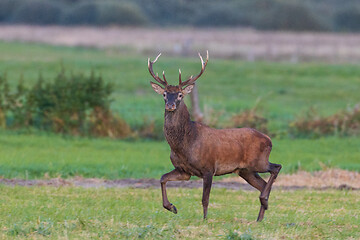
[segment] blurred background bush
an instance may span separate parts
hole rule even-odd
[[[360,31],[360,2],[356,0],[339,1],[335,0],[292,0],[288,1],[282,0],[245,0],[241,1],[233,0],[222,1],[208,0],[200,0],[196,1],[186,0],[108,0],[100,1],[84,0],[0,0],[0,23],[4,24],[21,23],[41,25],[88,25],[151,26],[195,26],[218,27],[250,27],[258,29],[273,30],[314,31]]]
[[[110,96],[113,92],[113,88],[112,84],[104,82],[101,76],[96,76],[93,71],[88,77],[82,74],[66,74],[63,68],[53,81],[44,81],[42,75],[39,76],[37,83],[30,87],[25,86],[21,78],[15,90],[11,88],[6,75],[0,76],[0,126],[4,129],[24,129],[34,128],[58,133],[85,136],[121,138],[127,137],[131,134],[131,130],[128,124],[122,119],[111,112],[110,107],[111,100]]]

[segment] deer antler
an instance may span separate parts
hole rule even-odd
[[[181,71],[179,68],[179,85],[181,88],[187,86],[185,85],[190,85],[194,83],[203,73],[208,62],[209,58],[208,49],[207,52],[207,57],[205,63],[200,53],[198,53],[199,56],[201,61],[202,67],[200,73],[196,76],[195,77],[191,76],[185,81],[183,83],[181,80]]]
[[[154,74],[153,69],[153,64],[157,61],[161,54],[161,53],[153,60],[155,61],[151,61],[149,57],[148,60],[148,69],[150,73],[154,79],[165,87],[169,84],[167,82],[166,80],[164,70],[163,72],[163,76],[164,80],[161,79],[158,75],[158,73]]]

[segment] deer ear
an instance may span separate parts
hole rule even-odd
[[[192,90],[194,86],[194,84],[193,84],[186,86],[182,91],[182,92],[185,96],[186,95],[190,93],[191,93]]]
[[[163,95],[164,91],[165,91],[164,88],[163,88],[157,84],[152,82],[150,82],[152,87],[155,92],[161,95]]]

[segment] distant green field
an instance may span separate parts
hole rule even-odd
[[[86,177],[96,177],[109,179],[124,178],[155,178],[159,179],[161,175],[173,169],[169,158],[170,150],[166,142],[142,141],[120,141],[101,139],[70,138],[66,139],[59,136],[20,135],[1,132],[0,139],[0,176],[7,178],[42,178],[46,174],[52,177],[70,177],[78,175]],[[282,139],[273,141],[273,150],[270,156],[270,161],[283,164],[282,173],[291,173],[300,169],[310,171],[319,170],[323,167],[337,167],[356,171],[360,171],[360,138],[325,138],[316,140],[302,139],[296,140]]]
[[[238,191],[222,189],[212,189],[210,200],[209,212],[207,221],[202,220],[201,189],[168,189],[169,199],[176,205],[179,211],[176,216],[162,208],[160,189],[90,189],[67,187],[12,187],[0,185],[0,239],[7,239],[185,239],[359,239],[359,211],[355,206],[359,206],[360,191],[341,191],[337,190],[315,191],[311,190],[289,191],[276,190],[272,191],[269,202],[269,209],[265,214],[264,220],[260,223],[255,222],[259,208],[258,191]]]
[[[283,63],[272,63],[231,61],[212,58],[210,49],[210,59],[205,73],[198,81],[199,91],[202,108],[211,109],[221,113],[221,120],[225,121],[233,114],[254,106],[256,99],[261,98],[260,109],[261,113],[269,119],[270,129],[274,131],[281,131],[287,126],[289,121],[300,115],[311,107],[315,107],[322,115],[329,115],[360,102],[360,68],[356,65],[334,65],[315,63],[303,63],[299,64]],[[147,70],[147,58],[156,56],[142,56],[135,53],[130,53],[125,49],[110,49],[102,50],[82,48],[59,47],[36,44],[12,43],[0,42],[0,74],[6,72],[9,79],[15,84],[23,73],[26,84],[32,85],[37,79],[40,72],[47,79],[52,80],[63,64],[68,71],[88,73],[93,69],[107,80],[115,83],[115,91],[112,108],[124,118],[133,126],[141,123],[146,119],[154,120],[162,122],[163,112],[163,100],[151,88],[149,84],[151,78]],[[200,62],[195,53],[191,59],[167,57],[165,53],[154,66],[155,70],[160,73],[165,70],[168,80],[174,84],[178,81],[178,68],[182,69],[183,77],[198,73],[200,69]]]

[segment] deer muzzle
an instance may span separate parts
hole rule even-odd
[[[176,104],[175,103],[171,103],[170,105],[170,103],[166,103],[165,105],[165,109],[168,111],[172,111],[176,110]]]

